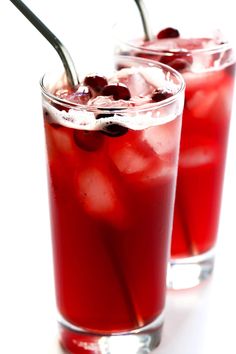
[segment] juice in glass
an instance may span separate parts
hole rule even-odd
[[[141,58],[119,57],[115,66],[120,69],[110,77],[104,77],[93,74],[86,77],[75,92],[71,89],[63,78],[54,80],[47,74],[41,81],[48,164],[48,176],[57,307],[59,312],[60,340],[63,347],[71,353],[113,353],[113,348],[130,347],[130,353],[153,349],[159,344],[163,319],[163,312],[165,300],[166,272],[173,216],[181,122],[181,117],[184,99],[184,83],[180,75],[174,70]]]
[[[158,33],[152,41],[135,40],[119,43],[119,51],[124,52],[129,55],[152,59],[169,65],[179,71],[183,76],[186,83],[186,92],[184,110],[177,184],[171,252],[171,257],[168,281],[169,286],[175,288],[184,288],[196,285],[211,274],[214,266],[214,250],[217,238],[226,155],[231,113],[235,72],[235,57],[231,46],[222,37],[219,31],[206,36],[189,37],[188,30],[183,36],[177,29],[167,28]]]

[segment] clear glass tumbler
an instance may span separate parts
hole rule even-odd
[[[180,31],[170,28],[156,31],[157,36],[150,41],[144,41],[141,32],[141,27],[137,27],[137,32],[134,25],[130,30],[119,23],[115,29],[117,44],[117,51],[124,54],[156,60],[171,66],[182,74],[186,83],[186,91],[181,139],[179,164],[172,239],[170,267],[168,273],[168,286],[175,289],[192,287],[198,284],[212,273],[214,267],[215,247],[217,238],[227,147],[228,134],[230,125],[232,103],[235,74],[235,55],[231,46],[219,31],[211,31],[207,34],[198,31],[193,33],[189,27]]]
[[[117,73],[113,75],[121,86],[126,83],[131,93],[131,100],[127,101],[122,100],[104,101],[104,97],[97,97],[93,104],[78,104],[69,101],[67,95],[70,90],[59,76],[47,74],[41,80],[48,166],[49,196],[50,203],[55,282],[57,306],[59,314],[60,340],[62,347],[70,353],[117,353],[129,347],[129,353],[143,353],[156,347],[160,343],[166,287],[166,276],[173,216],[180,137],[185,84],[178,72],[166,66],[140,58],[125,57],[117,57],[116,65]],[[161,87],[171,93],[168,97],[159,102],[150,101],[154,90]],[[59,98],[55,92],[60,92]]]

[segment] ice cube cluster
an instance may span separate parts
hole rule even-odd
[[[137,67],[125,67],[118,71],[111,77],[107,78],[94,74],[86,77],[76,90],[74,91],[67,87],[60,87],[50,93],[56,99],[45,99],[43,104],[46,112],[49,123],[55,123],[71,128],[87,130],[107,130],[108,125],[115,124],[135,130],[145,129],[146,127],[163,124],[163,118],[157,108],[160,101],[161,105],[163,100],[175,100],[173,96],[180,90],[180,85],[175,82],[171,75],[165,73],[161,68],[153,66],[139,66]],[[165,114],[165,121],[173,120],[179,112],[175,114]]]
[[[168,28],[162,30],[157,34],[156,38],[150,41],[136,40],[132,42],[132,47],[140,48],[134,51],[134,55],[140,56],[156,60],[168,65],[182,73],[189,72],[200,72],[217,68],[230,63],[232,60],[232,50],[228,42],[224,39],[223,35],[219,30],[207,37],[202,36],[186,38],[176,29],[168,27]]]

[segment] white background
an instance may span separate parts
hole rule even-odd
[[[0,32],[1,40],[0,63],[0,246],[0,352],[6,354],[59,354],[60,350],[57,344],[56,310],[54,302],[46,176],[43,127],[41,113],[41,100],[38,82],[40,77],[49,66],[59,60],[53,49],[16,9],[8,0],[0,0]],[[155,354],[188,354],[235,353],[236,283],[235,271],[236,229],[236,110],[232,121],[230,138],[215,272],[213,278],[199,287],[188,291],[168,292],[163,340]],[[57,1],[53,0],[27,0],[26,2],[66,45],[81,67],[92,66],[95,60],[104,64],[111,56],[111,25],[119,18],[137,22],[138,14],[133,0],[82,0]],[[200,26],[210,20],[212,25],[226,27],[233,40],[233,9],[231,1],[224,1],[224,8],[220,7],[214,2],[198,1],[198,7],[194,8],[196,2],[180,1],[171,4],[164,1],[168,10],[161,5],[161,1],[147,0],[151,20],[168,25],[183,21]]]

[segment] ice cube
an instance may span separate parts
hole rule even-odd
[[[64,156],[68,156],[69,152],[73,152],[73,139],[71,136],[71,130],[56,124],[55,125],[51,125],[50,130],[46,130],[47,143],[49,152],[50,151],[54,151],[54,153],[60,157]]]
[[[110,176],[106,175],[106,172],[99,169],[95,167],[90,167],[78,173],[77,184],[78,191],[78,195],[79,199],[82,204],[84,209],[87,213],[93,217],[106,221],[112,224],[118,228],[122,228],[127,224],[127,219],[124,206],[122,202],[121,193],[118,192],[118,187],[116,183],[112,180]]]
[[[114,189],[112,184],[108,177],[107,177],[99,170],[92,167],[81,172],[78,176],[78,183],[80,198],[83,202],[85,208],[87,212],[98,215],[113,211],[115,209],[116,197]]]
[[[166,161],[161,161],[161,160],[157,163],[153,163],[155,164],[150,165],[150,167],[142,176],[142,182],[147,183],[151,183],[155,182],[160,179],[168,179],[172,178],[172,180],[177,173],[177,169],[173,163],[174,162]]]
[[[126,108],[130,106],[129,101],[123,100],[115,100],[110,96],[98,96],[95,98],[90,100],[88,104],[91,106],[94,106],[102,108],[118,108],[116,109],[122,108]]]
[[[154,88],[158,88],[160,89],[165,88],[166,90],[167,84],[167,80],[165,75],[162,69],[155,67],[145,67],[147,68],[142,68],[142,71],[140,68],[140,71],[142,75],[146,82],[146,86],[148,84],[154,87]]]
[[[124,77],[120,78],[120,82],[124,83],[129,89],[132,97],[139,96],[145,96],[151,93],[155,88],[152,84],[151,86],[140,73],[134,73],[134,74]]]
[[[197,167],[205,165],[212,164],[217,160],[217,153],[214,148],[212,148],[209,146],[203,146],[199,147],[195,147],[187,149],[186,150],[181,152],[179,159],[179,166],[185,168]]]
[[[219,70],[220,71],[208,71],[202,72],[202,69],[200,64],[199,71],[196,65],[195,70],[194,72],[189,72],[183,73],[183,76],[185,80],[186,84],[186,95],[188,95],[189,91],[195,92],[196,91],[204,88],[206,90],[214,89],[223,82],[224,78],[224,72]]]
[[[197,118],[206,118],[211,110],[214,108],[215,104],[219,98],[219,96],[218,91],[210,91],[206,93],[207,92],[203,90],[199,90],[190,98],[192,99],[186,100],[186,102],[187,108],[190,110],[192,115]]]
[[[178,132],[177,128],[175,134],[173,134],[173,130],[172,126],[175,122],[170,122],[169,124],[165,125],[161,125],[154,127],[149,128],[145,130],[144,131],[143,135],[143,139],[153,150],[155,152],[159,155],[162,155],[170,153],[174,150],[177,143],[177,132]]]
[[[111,158],[114,163],[120,172],[125,174],[129,174],[138,173],[143,171],[149,166],[150,162],[150,158],[143,155],[142,154],[140,150],[136,149],[130,144],[126,144],[126,145],[115,151],[111,154]]]

